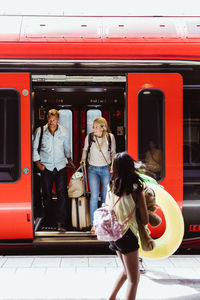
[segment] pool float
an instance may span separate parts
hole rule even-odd
[[[164,234],[159,238],[155,239],[155,244],[156,244],[155,248],[151,251],[147,252],[140,247],[139,253],[141,257],[145,258],[154,259],[158,259],[165,258],[173,254],[179,247],[182,241],[184,233],[184,222],[183,218],[182,213],[177,203],[171,195],[161,186],[152,178],[144,174],[139,174],[147,186],[153,189],[155,193],[156,197],[156,202],[162,211],[164,215],[166,223],[166,228]]]

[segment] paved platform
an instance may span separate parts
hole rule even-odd
[[[56,300],[60,299],[67,300],[79,299],[83,300],[87,299],[104,300],[108,299],[109,292],[116,278],[122,267],[120,260],[115,256],[46,256],[0,256],[0,299],[8,300],[17,299],[52,299]],[[200,255],[191,256],[189,255],[175,255],[166,259],[160,260],[149,260],[145,259],[144,262],[146,269],[146,274],[142,275],[139,284],[137,300],[195,300],[200,299]],[[125,295],[126,283],[119,293],[120,299],[125,299]]]

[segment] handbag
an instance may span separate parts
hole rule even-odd
[[[135,211],[135,206],[127,218],[121,223],[118,222],[117,217],[114,210],[114,207],[118,202],[121,198],[120,196],[112,207],[108,206],[110,205],[103,204],[102,207],[97,209],[94,213],[94,230],[98,240],[107,241],[115,241],[119,239],[123,236],[124,225],[129,221],[132,216],[134,211]]]
[[[74,173],[71,178],[69,182],[68,189],[68,194],[69,198],[78,198],[82,195],[84,194],[84,188],[83,177],[83,173],[81,172],[77,172],[82,168],[82,164]]]

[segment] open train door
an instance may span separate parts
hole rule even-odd
[[[128,124],[127,128],[128,144],[128,152],[137,160],[145,160],[148,147],[149,141],[154,141],[161,153],[162,159],[162,164],[160,173],[157,178],[159,182],[172,196],[177,202],[180,208],[182,208],[183,198],[183,99],[182,94],[183,86],[181,74],[147,73],[132,73],[128,75]],[[164,228],[160,233],[154,234],[159,236],[163,232]]]
[[[30,74],[26,73],[0,73],[0,109],[1,113],[0,122],[0,204],[0,240],[7,239],[29,239],[33,238],[33,229],[31,209],[31,135],[30,112]]]

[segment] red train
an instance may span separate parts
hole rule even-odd
[[[162,152],[162,170],[159,181],[174,198],[182,210],[185,223],[185,233],[181,248],[200,248],[200,79],[200,17],[74,17],[64,16],[60,17],[46,16],[0,16],[0,106],[1,110],[0,129],[0,246],[17,243],[27,244],[59,243],[59,239],[68,243],[74,240],[81,243],[98,243],[88,232],[78,231],[61,235],[56,232],[43,231],[40,227],[41,219],[34,211],[36,200],[36,191],[33,173],[32,152],[32,135],[35,128],[45,123],[47,110],[54,107],[60,111],[62,121],[70,131],[69,141],[72,147],[73,159],[78,167],[85,137],[95,117],[103,116],[108,120],[111,131],[116,137],[117,151],[127,150],[136,160],[143,160],[149,139],[154,140]],[[160,236],[165,228],[164,221],[160,227],[151,233],[156,237]]]

